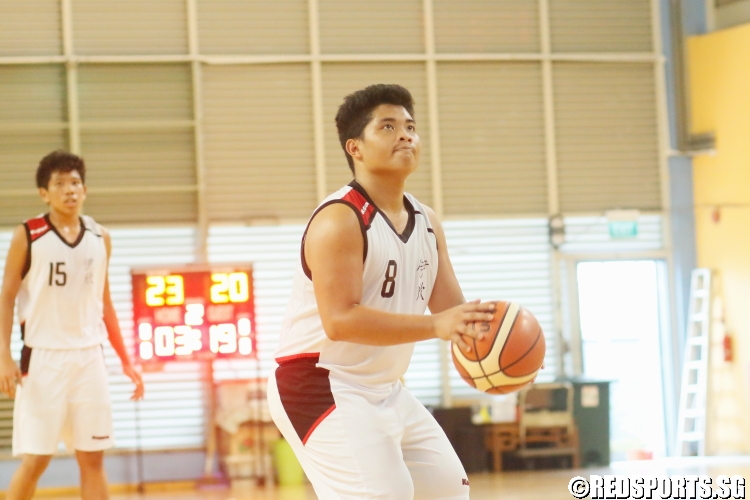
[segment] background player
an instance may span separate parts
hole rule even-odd
[[[8,500],[32,499],[39,478],[47,466],[61,439],[74,449],[80,469],[82,499],[107,499],[108,491],[103,462],[103,450],[113,446],[111,407],[102,346],[107,337],[122,363],[123,372],[137,385],[131,399],[140,399],[143,395],[143,384],[139,374],[130,362],[110,296],[107,271],[111,248],[110,236],[107,230],[80,212],[86,196],[84,161],[75,155],[57,150],[42,159],[37,170],[36,180],[40,195],[49,206],[49,213],[29,220],[14,231],[7,258],[0,300],[0,391],[15,399],[13,435],[13,456],[24,456],[5,495]],[[18,317],[24,342],[20,371],[11,358],[10,343],[14,305],[18,296]]]
[[[325,499],[462,499],[469,498],[469,483],[462,466],[445,435],[431,415],[398,381],[409,365],[415,341],[439,338],[456,342],[462,349],[471,350],[461,337],[470,322],[491,319],[492,305],[465,301],[449,259],[443,230],[433,211],[404,191],[405,181],[417,167],[420,155],[420,142],[414,119],[412,95],[404,88],[396,85],[374,85],[346,97],[336,117],[340,140],[356,181],[329,196],[312,215],[305,233],[277,355],[278,368],[269,379],[269,401],[273,419],[292,446],[320,498]],[[423,314],[428,306],[433,315]]]

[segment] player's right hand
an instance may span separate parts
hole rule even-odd
[[[0,391],[12,399],[15,398],[16,384],[22,384],[22,376],[18,367],[9,354],[0,356]]]
[[[468,325],[476,321],[490,321],[494,318],[495,304],[491,302],[483,303],[478,299],[446,310],[440,313],[433,315],[435,332],[437,337],[457,344],[460,349],[465,352],[471,352],[471,346],[465,342],[464,337],[475,338],[480,339],[483,335],[474,329],[470,329]]]

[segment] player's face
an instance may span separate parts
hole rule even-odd
[[[365,168],[371,171],[386,172],[397,172],[407,175],[417,169],[421,148],[421,142],[416,130],[416,122],[404,107],[395,105],[383,104],[373,110],[371,120],[364,130],[362,139],[352,140],[355,144],[355,154],[351,155],[363,164]]]
[[[50,209],[58,212],[62,214],[73,215],[77,215],[80,211],[86,196],[86,188],[79,173],[75,170],[70,172],[52,172],[47,188],[40,188],[39,191],[42,198],[50,207]]]

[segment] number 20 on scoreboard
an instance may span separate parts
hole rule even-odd
[[[167,270],[132,270],[133,306],[136,359],[142,364],[160,363],[167,361],[255,357],[256,343],[252,267],[246,265],[229,267],[203,268],[192,267]]]

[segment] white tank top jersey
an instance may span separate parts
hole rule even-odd
[[[108,338],[103,319],[103,297],[107,266],[107,253],[100,226],[90,217],[82,215],[80,235],[74,243],[67,243],[50,222],[48,214],[25,221],[24,225],[29,246],[22,282],[18,297],[18,314],[21,326],[24,345],[30,348],[59,349],[79,349],[100,345]]]
[[[323,208],[334,203],[342,203],[351,207],[358,217],[364,242],[364,257],[363,286],[361,304],[384,311],[403,314],[424,314],[431,295],[437,274],[438,262],[437,242],[430,221],[420,203],[411,194],[405,194],[404,203],[408,213],[408,223],[400,235],[359,184],[355,181],[325,199],[313,214],[310,220]],[[319,357],[318,366],[329,370],[331,375],[345,382],[378,389],[391,385],[406,372],[414,349],[414,342],[390,346],[375,346],[330,340],[324,332],[313,288],[314,277],[304,261],[304,248],[305,236],[303,236],[299,261],[295,271],[292,293],[283,322],[279,349],[275,352],[278,363],[299,358]]]

